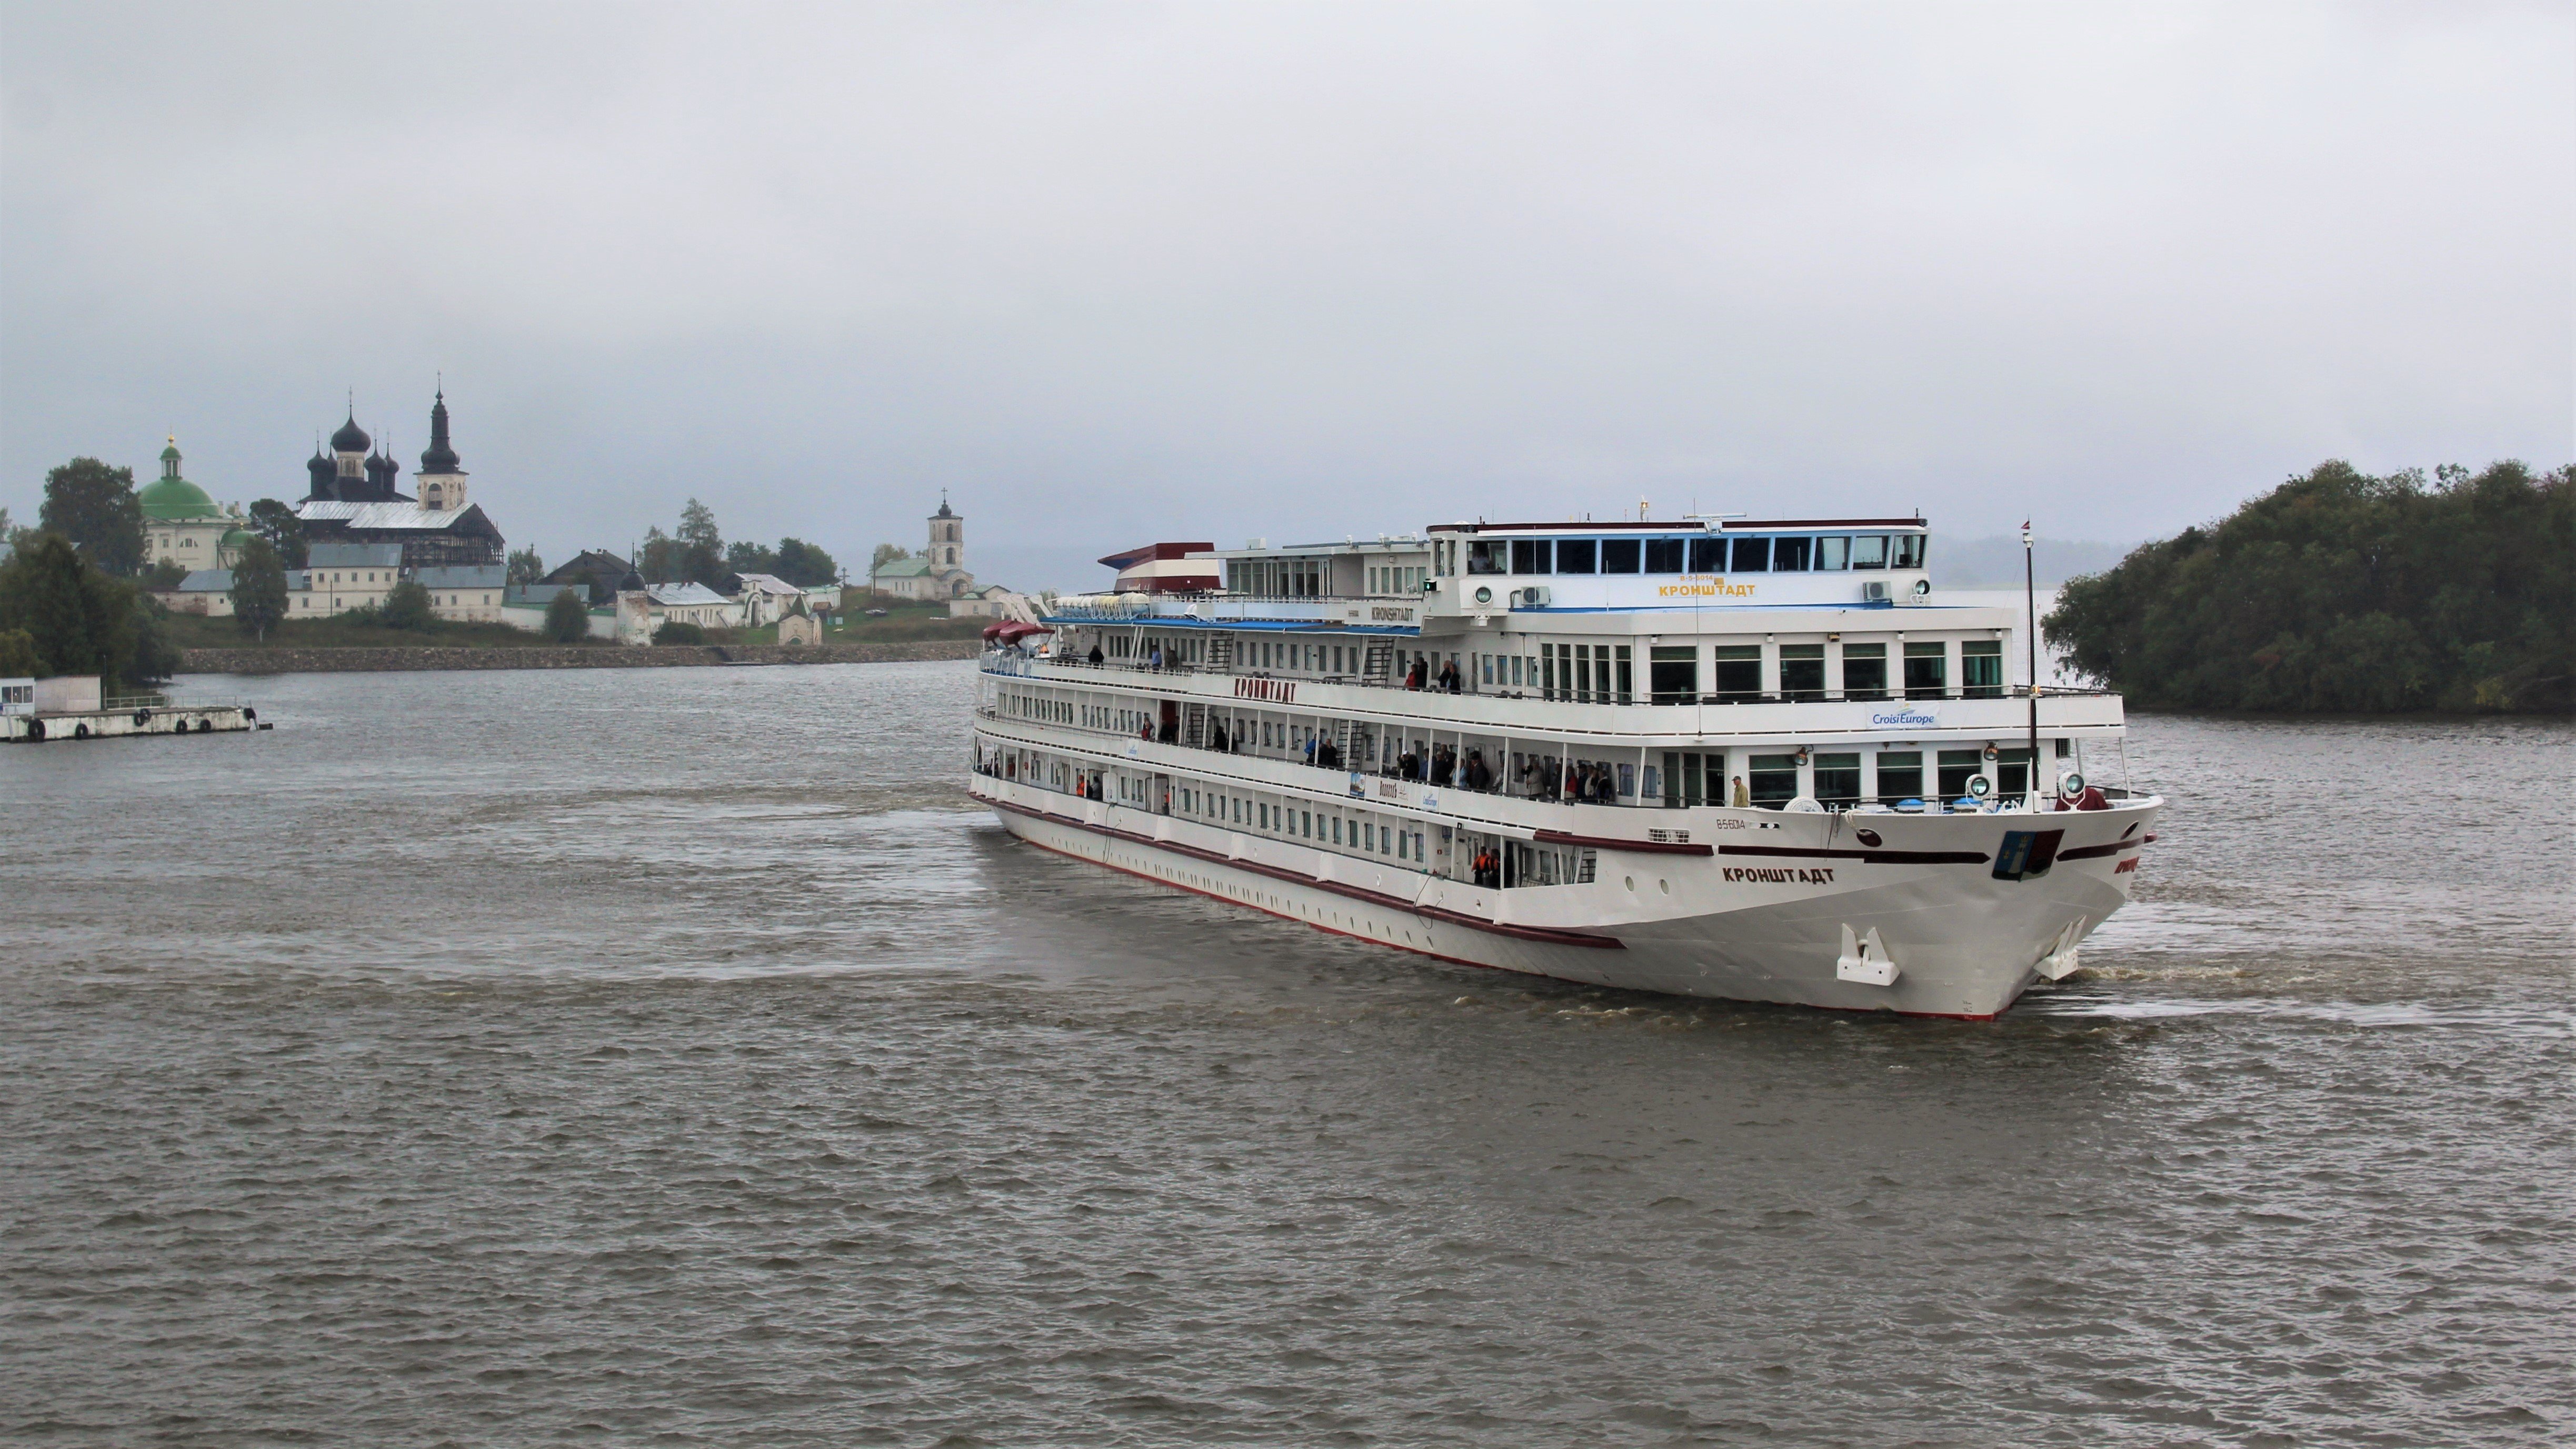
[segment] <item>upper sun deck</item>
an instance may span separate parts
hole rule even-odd
[[[1693,518],[1671,522],[1453,523],[1412,534],[1272,546],[1258,539],[1239,550],[1193,549],[1187,557],[1223,571],[1222,590],[1173,594],[1121,594],[1065,599],[1056,611],[1063,619],[1108,622],[1164,618],[1295,627],[1432,631],[1493,622],[1496,616],[1610,612],[1706,615],[1712,611],[1882,608],[1929,603],[1928,524],[1917,519],[1791,519]]]

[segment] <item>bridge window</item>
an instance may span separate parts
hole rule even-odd
[[[1855,570],[1872,570],[1886,568],[1888,536],[1872,536],[1855,536],[1851,541],[1851,568]]]
[[[1651,574],[1680,574],[1685,568],[1686,540],[1679,538],[1648,539],[1644,543],[1643,573]]]
[[[1712,574],[1724,571],[1726,539],[1717,537],[1702,537],[1689,540],[1689,559],[1688,572],[1696,574]]]
[[[2026,747],[2000,750],[1996,768],[1998,797],[2017,797],[2027,794],[2032,788],[2030,767],[2031,751]]]
[[[1660,705],[1693,704],[1698,699],[1697,650],[1692,646],[1658,646],[1651,646],[1649,658],[1651,702]]]
[[[1919,799],[1923,794],[1923,759],[1920,752],[1881,752],[1877,759],[1877,788],[1879,803],[1891,805],[1910,799]]]
[[[1772,571],[1780,572],[1808,571],[1812,540],[1804,537],[1793,538],[1780,538],[1773,541]]]
[[[1714,648],[1714,686],[1719,703],[1739,703],[1757,700],[1761,694],[1761,645],[1721,645]]]
[[[1553,540],[1514,540],[1511,545],[1512,572],[1516,574],[1545,574],[1553,572]]]
[[[1821,803],[1830,806],[1852,806],[1861,802],[1860,754],[1852,753],[1819,753],[1813,757],[1815,798]]]
[[[1921,568],[1925,566],[1927,539],[1922,534],[1898,535],[1895,540],[1895,555],[1893,567],[1901,569]]]
[[[1562,574],[1590,574],[1596,572],[1597,541],[1588,539],[1568,539],[1557,541],[1557,573]]]
[[[1750,800],[1755,807],[1777,809],[1798,796],[1798,771],[1796,755],[1751,755],[1747,762],[1747,774],[1750,787]]]
[[[1969,781],[1983,772],[1982,751],[1975,749],[1937,751],[1939,795],[1945,801],[1958,799],[1968,793]]]
[[[1472,575],[1495,574],[1505,572],[1508,561],[1508,545],[1490,541],[1473,541],[1468,546],[1468,573]]]
[[[2000,640],[1967,640],[1961,644],[1961,683],[1963,696],[1971,698],[1994,698],[2003,695],[2002,644]]]
[[[1787,644],[1780,646],[1780,690],[1787,699],[1812,701],[1823,698],[1825,687],[1824,645],[1817,644]]]
[[[1737,538],[1732,541],[1731,573],[1768,572],[1771,539],[1766,538]]]
[[[1640,540],[1630,538],[1604,539],[1600,546],[1601,572],[1605,574],[1633,574],[1639,572],[1642,547]]]
[[[1816,538],[1812,558],[1812,569],[1819,571],[1841,571],[1848,567],[1851,539],[1844,536]]]
[[[1851,643],[1843,646],[1842,691],[1847,699],[1874,700],[1885,698],[1888,678],[1885,643]]]

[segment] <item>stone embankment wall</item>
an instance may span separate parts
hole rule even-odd
[[[602,668],[788,664],[833,664],[973,659],[982,647],[974,640],[826,644],[815,646],[675,646],[387,647],[189,649],[182,651],[182,673],[267,674],[293,672]]]

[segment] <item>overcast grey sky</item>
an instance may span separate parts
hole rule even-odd
[[[0,13],[0,504],[32,516],[46,467],[85,452],[148,471],[167,431],[217,498],[298,497],[315,432],[338,424],[344,390],[411,468],[441,370],[476,497],[510,537],[553,558],[635,537],[699,495],[733,536],[811,538],[851,561],[879,538],[914,545],[943,484],[969,519],[969,564],[1017,585],[1097,583],[1090,556],[1153,538],[1335,537],[1482,515],[1924,510],[1943,531],[2131,539],[2175,530],[2332,455],[2371,469],[2570,457],[2576,374],[2576,11],[2557,5],[779,5],[6,5]]]

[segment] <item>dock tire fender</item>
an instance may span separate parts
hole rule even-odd
[[[256,722],[258,718],[255,707],[245,707],[243,714],[244,720],[252,722]]]
[[[152,716],[149,708],[139,708],[133,712],[132,721],[136,726],[148,725]]]
[[[26,738],[32,741],[42,741],[48,738],[45,723],[40,719],[31,719],[28,724]]]
[[[212,732],[213,726],[210,718],[201,718],[197,723],[197,733]]]
[[[75,725],[74,739],[87,739],[91,733],[88,725],[84,722]]]

